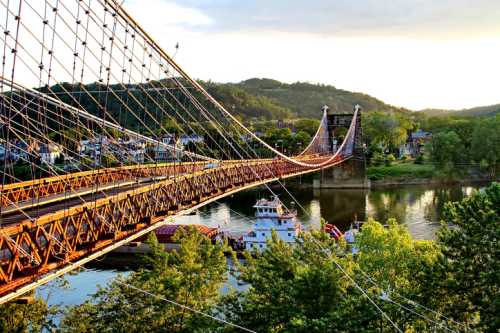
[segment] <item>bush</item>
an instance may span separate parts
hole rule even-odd
[[[423,154],[419,154],[416,158],[414,162],[416,164],[423,164],[424,162],[424,158]]]
[[[385,158],[384,154],[377,152],[376,151],[373,155],[372,160],[371,160],[373,165],[378,166],[379,166],[385,163]]]
[[[402,178],[406,179],[421,178],[432,178],[435,174],[435,170],[434,166],[430,165],[401,164],[398,164],[390,166],[375,166],[367,168],[367,177],[371,180],[379,180],[387,178]]]
[[[388,166],[392,165],[393,162],[397,160],[396,159],[394,155],[393,154],[389,154],[389,156],[388,154],[385,160],[385,164]]]

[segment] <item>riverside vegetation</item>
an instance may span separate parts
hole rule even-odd
[[[247,254],[245,262],[234,261],[232,273],[250,286],[245,290],[229,292],[223,295],[219,292],[229,276],[224,252],[228,250],[224,244],[213,244],[194,230],[181,231],[175,236],[180,243],[180,250],[165,254],[154,237],[149,239],[151,252],[145,256],[143,268],[126,277],[118,278],[102,288],[83,304],[63,309],[48,308],[41,300],[29,305],[10,304],[1,306],[0,328],[18,332],[37,331],[42,327],[63,332],[230,332],[239,330],[169,303],[164,298],[259,332],[394,332],[392,324],[382,315],[381,310],[404,332],[442,332],[446,331],[497,332],[500,327],[500,249],[497,242],[500,237],[500,184],[494,183],[483,191],[476,192],[462,201],[447,204],[443,224],[435,241],[413,240],[406,227],[393,220],[386,221],[387,227],[373,220],[366,223],[356,242],[359,252],[355,256],[347,254],[345,242],[334,242],[318,230],[301,234],[300,243],[292,247],[276,239],[270,240],[268,249],[253,257]],[[58,310],[63,320],[57,326],[52,319]],[[380,312],[371,304],[368,297],[379,306]]]

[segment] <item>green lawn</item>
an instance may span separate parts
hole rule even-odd
[[[398,163],[390,166],[372,166],[367,169],[367,177],[371,180],[379,180],[391,178],[405,179],[420,178],[432,178],[435,173],[435,167],[432,165],[426,165],[410,163]]]

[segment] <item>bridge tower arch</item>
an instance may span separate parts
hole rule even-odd
[[[347,131],[355,114],[357,114],[356,119],[354,145],[354,154],[352,158],[342,165],[336,168],[332,168],[321,171],[321,176],[319,180],[315,180],[314,186],[320,188],[369,188],[370,184],[366,176],[366,164],[364,151],[365,147],[363,139],[361,114],[363,108],[357,103],[352,110],[340,110],[331,108],[326,105],[322,106],[322,114],[326,113],[327,121],[329,149],[334,152],[338,149],[343,140],[343,136]]]

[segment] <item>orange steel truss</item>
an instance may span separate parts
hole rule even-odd
[[[1,206],[7,206],[32,200],[36,200],[56,194],[68,192],[73,192],[86,187],[109,184],[127,180],[131,180],[143,177],[154,177],[158,176],[167,177],[173,176],[177,174],[202,170],[208,162],[185,162],[181,163],[165,163],[146,165],[137,165],[86,171],[27,181],[8,184],[4,185],[0,203]],[[224,161],[225,164],[237,163],[235,161]]]
[[[60,269],[85,257],[110,248],[113,244],[126,239],[141,231],[155,226],[170,216],[174,216],[180,212],[236,191],[278,179],[319,170],[296,165],[280,159],[233,161],[225,162],[216,168],[204,169],[204,163],[166,164],[161,166],[155,165],[132,168],[118,168],[105,170],[94,175],[90,172],[71,175],[73,186],[82,186],[98,179],[102,182],[121,179],[132,169],[135,176],[167,175],[171,174],[177,176],[127,191],[44,215],[35,220],[25,220],[20,223],[0,229],[0,297],[13,292],[25,285],[31,284],[49,273]],[[34,188],[44,188],[44,193],[56,193],[67,190],[62,187],[60,177],[54,177],[18,187],[29,193],[34,192]],[[327,157],[309,156],[307,160],[315,163],[324,161]],[[346,160],[339,156],[326,167],[341,163]]]

